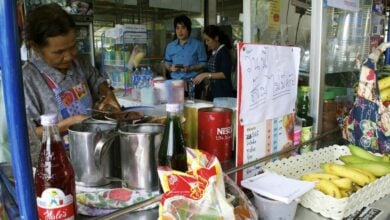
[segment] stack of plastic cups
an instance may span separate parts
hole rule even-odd
[[[156,92],[155,94],[156,96],[156,103],[159,104],[165,104],[167,101],[167,89],[165,83],[164,78],[161,78],[157,77],[153,79],[153,86]]]
[[[180,104],[182,108],[184,104],[184,81],[182,80],[166,80],[165,83],[166,83],[167,95],[167,103],[170,104]]]

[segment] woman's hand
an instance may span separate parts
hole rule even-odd
[[[66,133],[71,125],[79,123],[90,117],[87,115],[74,115],[70,117],[65,119],[58,122],[58,130],[59,130],[61,135]],[[41,126],[37,126],[35,129],[35,133],[36,133],[39,139],[42,139],[43,129],[43,127]]]
[[[194,79],[193,77],[193,81],[195,84],[199,84],[206,78],[208,78],[208,74],[209,73],[206,72],[198,74]]]
[[[170,66],[169,71],[171,72],[175,72],[180,71],[180,68],[176,67],[177,66],[173,64],[173,65]]]
[[[80,123],[88,118],[89,118],[89,116],[80,114],[81,115],[75,115],[62,120],[58,122],[58,126],[60,134],[65,134],[68,130],[69,127],[74,124]],[[42,139],[43,129],[43,127],[41,126],[37,126],[35,130],[35,132],[38,138],[41,139]]]
[[[61,134],[65,133],[71,125],[82,122],[90,116],[86,115],[78,114],[80,115],[75,115],[67,118],[63,120],[59,121],[58,126]]]
[[[189,66],[184,66],[181,70],[181,72],[183,72],[187,73],[192,71],[192,68]]]

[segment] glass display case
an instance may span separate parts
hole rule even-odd
[[[361,63],[366,59],[371,50],[377,46],[380,42],[373,23],[374,15],[373,0],[349,0],[347,1],[312,1],[311,8],[311,13],[317,16],[311,16],[311,29],[309,65],[306,69],[308,73],[308,83],[311,88],[310,97],[312,101],[310,111],[315,120],[314,130],[315,134],[320,134],[326,132],[330,121],[334,122],[333,126],[337,127],[337,122],[332,118],[327,118],[329,103],[336,102],[336,115],[347,115],[354,101],[354,97],[355,85],[358,83]],[[379,36],[379,39],[384,37]],[[339,121],[342,122],[341,117]]]
[[[243,2],[244,13],[243,34],[244,42],[255,42],[300,47],[301,51],[300,70],[300,83],[310,86],[310,112],[314,119],[314,135],[324,132],[322,128],[323,114],[323,105],[325,93],[329,99],[327,90],[335,88],[339,93],[333,97],[341,96],[346,99],[346,105],[353,100],[353,88],[359,77],[359,70],[361,62],[366,58],[372,48],[378,45],[377,36],[373,36],[373,0],[325,1],[298,1],[302,2],[311,2],[309,7],[302,7],[295,1],[274,1],[270,2],[265,0],[248,0]]]
[[[92,65],[95,66],[95,61],[93,32],[94,34],[93,29],[92,17],[88,16],[73,16],[76,22],[76,42],[79,56],[86,58],[84,59],[89,59]]]
[[[102,72],[109,81],[109,84],[116,89],[123,89],[125,92],[130,88],[132,68],[137,67],[145,55],[147,50],[147,36],[146,27],[143,25],[118,25],[114,28],[109,29],[102,34],[101,41]],[[130,62],[131,53],[135,50],[141,55],[143,55],[136,64]]]

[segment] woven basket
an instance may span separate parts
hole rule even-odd
[[[390,193],[390,175],[387,175],[378,179],[354,193],[350,197],[339,199],[326,195],[319,191],[314,189],[303,195],[300,202],[302,206],[310,209],[315,212],[319,213],[325,217],[335,219],[342,219],[350,215],[364,207],[385,196]],[[329,147],[320,149],[312,152],[268,163],[263,168],[266,170],[272,171],[287,177],[298,179],[305,173],[319,171],[321,163],[330,162],[342,163],[338,158],[343,155],[349,155],[350,153],[349,149],[345,146],[334,145]]]

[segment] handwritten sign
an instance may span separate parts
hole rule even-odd
[[[237,112],[236,123],[237,127],[236,150],[236,165],[239,166],[282,150],[291,145],[293,140],[294,114],[291,113],[295,103],[297,87],[299,60],[299,49],[292,47],[284,47],[278,46],[241,43],[237,44],[238,58],[237,72],[238,74],[237,93]],[[238,172],[236,178],[237,184],[242,180],[261,173],[261,164],[256,165]],[[283,105],[284,110],[280,111]],[[268,117],[272,118],[262,120]]]
[[[251,44],[247,44],[240,48],[239,64],[242,76],[242,90],[241,111],[239,116],[240,120],[243,125],[248,125],[262,122],[268,119],[271,119],[288,114],[293,112],[294,107],[297,94],[297,88],[300,53],[300,48],[268,45]]]

